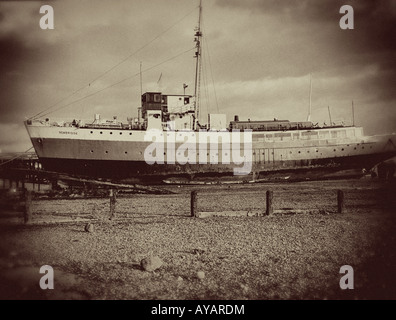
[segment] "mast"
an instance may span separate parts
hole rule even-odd
[[[198,25],[195,30],[195,36],[194,40],[196,43],[196,49],[195,56],[196,60],[195,81],[195,85],[194,94],[195,98],[194,105],[194,125],[193,129],[196,129],[196,122],[198,121],[199,117],[199,92],[200,88],[201,66],[201,39],[202,35],[201,28],[202,3],[202,0],[200,0],[199,9],[199,14]]]
[[[311,104],[312,88],[312,74],[310,74],[310,87],[309,102],[309,110],[308,114],[307,121],[310,121],[311,115]]]
[[[328,112],[329,114],[330,126],[334,125],[332,123],[332,121],[330,109],[329,105],[328,107]]]
[[[142,86],[142,62],[140,62],[140,85],[141,97],[143,93],[141,92],[143,91]]]
[[[355,119],[354,106],[354,102],[352,99],[352,125],[355,126]]]

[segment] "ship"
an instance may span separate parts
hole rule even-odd
[[[323,179],[350,176],[363,176],[378,163],[396,155],[396,134],[365,136],[362,127],[332,122],[328,125],[319,126],[311,121],[267,120],[258,121],[240,120],[238,114],[228,124],[225,114],[209,114],[207,124],[200,124],[199,117],[202,30],[201,25],[202,6],[200,2],[198,25],[194,31],[196,68],[194,86],[194,95],[165,94],[161,92],[146,92],[141,95],[141,105],[136,118],[127,118],[126,122],[119,121],[116,116],[108,121],[96,113],[91,121],[75,120],[70,121],[33,118],[27,119],[24,123],[36,153],[44,170],[68,174],[76,177],[91,178],[115,182],[136,182],[149,184],[166,183],[192,183],[245,182],[257,181]]]

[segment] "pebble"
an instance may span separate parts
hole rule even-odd
[[[193,249],[193,253],[199,255],[200,255],[206,252],[206,250],[202,248],[195,248],[197,249]]]
[[[85,225],[85,231],[88,232],[92,232],[94,231],[94,227],[93,224],[89,223]]]
[[[247,285],[241,284],[241,287],[244,293],[247,293],[249,291],[249,287]]]
[[[183,278],[179,276],[177,279],[177,281],[183,281]]]
[[[202,271],[198,271],[197,274],[197,278],[201,280],[205,278],[205,273]]]
[[[157,256],[153,256],[155,257],[148,257],[141,260],[141,266],[143,270],[148,271],[150,272],[158,269],[163,265],[163,261]]]

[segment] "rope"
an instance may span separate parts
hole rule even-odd
[[[0,163],[0,166],[2,166],[19,158],[25,156],[25,154],[29,152],[32,148],[33,150],[33,146],[32,146],[21,154],[10,159],[2,163]]]
[[[86,85],[78,89],[71,94],[59,100],[55,103],[43,110],[29,118],[30,120],[39,116],[44,116],[56,111],[60,109],[59,108],[50,112],[46,112],[58,105],[62,102],[70,98],[79,92],[88,87],[95,82],[116,68],[146,47],[159,38],[175,26],[182,21],[193,12],[198,8],[196,7],[189,12],[180,19],[173,24],[151,40],[141,47],[125,58],[115,65],[110,68],[94,79]],[[88,97],[92,95],[88,95]],[[67,104],[67,106],[71,104]]]
[[[99,93],[105,90],[115,86],[125,81],[140,75],[140,72],[117,82],[113,84],[103,88],[84,97],[80,98],[58,108],[51,111],[47,113],[42,114],[42,116],[45,116],[53,112],[55,112],[61,109],[69,106],[83,100]],[[191,49],[189,49],[158,64],[144,70],[141,72],[146,72],[151,70],[159,66],[176,58],[182,55],[195,49],[195,47]]]

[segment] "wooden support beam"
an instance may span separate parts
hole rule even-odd
[[[195,190],[191,192],[191,216],[194,217],[199,217],[199,213],[197,209],[197,191]]]
[[[116,201],[117,190],[115,189],[110,189],[109,195],[110,199],[110,218],[108,219],[112,220],[115,217]]]
[[[337,190],[337,199],[338,213],[343,213],[345,208],[344,201],[344,192],[341,190]]]
[[[266,192],[266,215],[272,215],[273,213],[273,203],[272,205],[273,197],[273,191],[269,190],[268,190]]]
[[[32,192],[30,191],[24,190],[24,222],[25,224],[32,220],[32,216],[31,208],[32,198]]]

